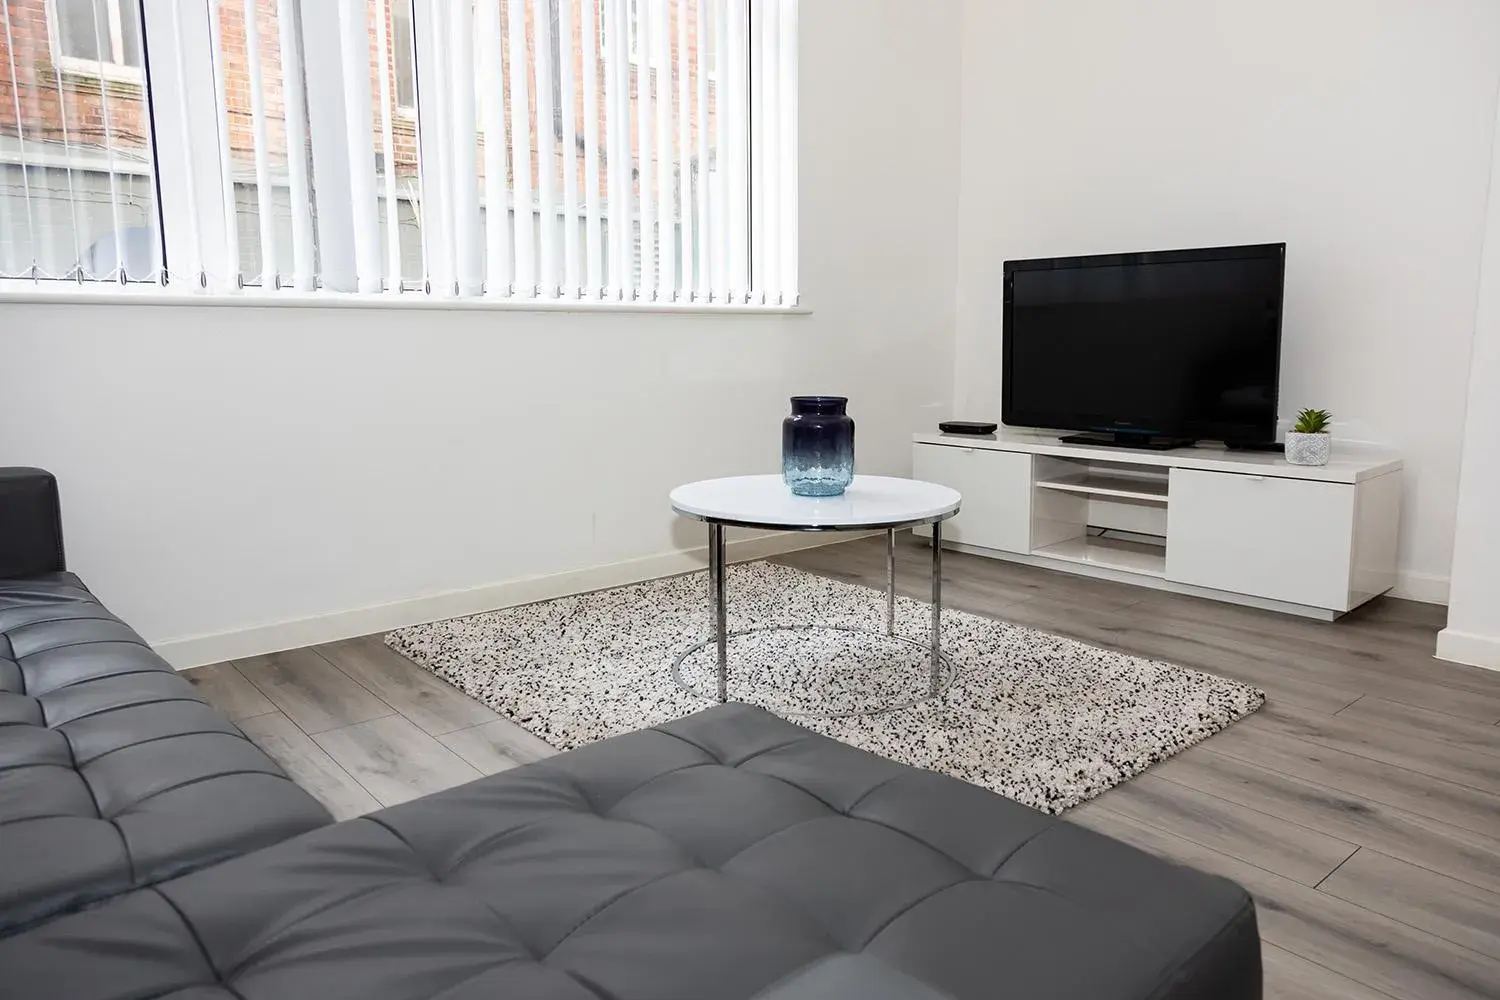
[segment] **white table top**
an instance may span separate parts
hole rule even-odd
[[[758,475],[701,481],[678,487],[669,494],[672,506],[678,513],[703,520],[743,526],[799,530],[849,530],[881,528],[941,520],[958,512],[961,498],[957,491],[937,484],[902,478],[856,475],[844,494],[834,497],[803,497],[792,494],[780,475]]]

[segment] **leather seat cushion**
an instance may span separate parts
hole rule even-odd
[[[108,612],[73,574],[60,573],[20,580],[0,580],[0,935],[111,895],[157,882],[285,839],[331,822],[325,808],[289,780],[279,767],[214,710],[128,627]]]
[[[1249,1000],[1260,995],[1259,942],[1251,899],[1235,884],[1173,864],[946,776],[909,768],[827,739],[750,707],[730,705],[610,740],[324,829],[106,903],[0,943],[0,997],[30,996],[38,984],[72,1000],[154,996],[397,1000],[510,996],[549,1000],[805,1000],[838,996],[924,1000],[1013,997]]]

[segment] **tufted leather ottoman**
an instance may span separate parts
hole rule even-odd
[[[909,768],[823,738],[748,706],[729,705],[591,746],[335,826],[107,902],[0,941],[0,997],[377,1000],[600,1000],[823,1000],[1206,998],[1239,1000],[1260,997],[1259,942],[1253,905],[1244,891],[1229,882],[1172,864],[945,776]]]

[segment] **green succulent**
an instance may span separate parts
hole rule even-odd
[[[1298,433],[1316,434],[1326,432],[1333,416],[1328,410],[1307,408],[1299,412],[1293,430]]]

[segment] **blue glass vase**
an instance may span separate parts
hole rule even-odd
[[[846,415],[847,398],[834,396],[793,396],[791,400],[792,413],[783,421],[783,478],[793,493],[800,496],[836,496],[842,494],[852,481],[854,474],[854,421]]]

